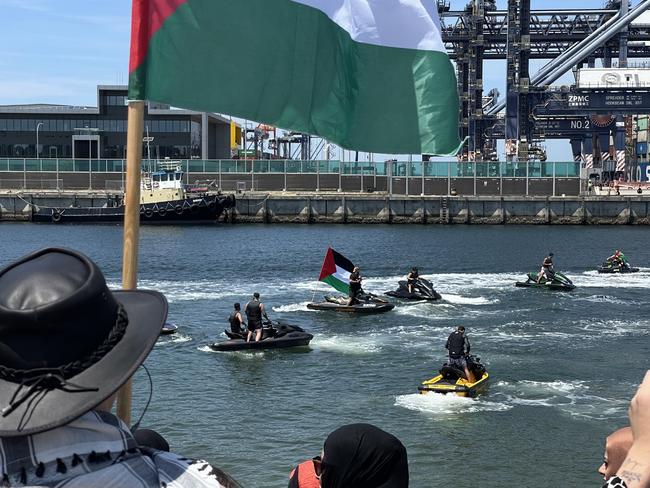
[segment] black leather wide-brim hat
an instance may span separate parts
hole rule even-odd
[[[94,262],[79,252],[62,248],[49,248],[33,253],[0,270],[0,437],[20,436],[47,431],[68,423],[94,408],[117,391],[131,377],[153,348],[167,316],[167,301],[160,292],[145,290],[113,291],[108,289],[104,276]]]

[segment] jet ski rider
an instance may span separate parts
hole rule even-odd
[[[552,258],[555,255],[551,252],[544,258],[540,272],[537,277],[536,283],[540,283],[542,278],[544,278],[548,281],[552,280],[555,273],[554,270]]]
[[[228,319],[231,327],[231,332],[234,334],[238,334],[243,336],[246,332],[241,326],[247,326],[242,317],[240,303],[234,303],[234,309],[231,313]]]
[[[413,288],[414,286],[417,282],[419,278],[418,268],[417,267],[413,267],[407,276],[407,285],[409,293],[413,294]]]
[[[613,255],[607,258],[607,260],[612,266],[616,266],[618,265],[622,267],[627,267],[628,263],[626,258],[624,254],[618,249],[617,249]]]
[[[362,278],[360,274],[360,267],[355,266],[352,272],[349,277],[349,294],[348,307],[358,302],[357,296],[362,293],[362,288],[361,286]]]
[[[470,351],[471,346],[468,338],[464,335],[466,327],[462,326],[458,326],[457,330],[451,333],[448,338],[445,346],[449,353],[449,365],[463,370],[466,378],[469,382],[474,383],[476,380],[468,368],[466,358]]]
[[[250,342],[254,332],[255,334],[255,342],[259,342],[262,337],[263,328],[262,317],[269,320],[265,310],[264,304],[260,302],[260,294],[256,291],[253,295],[253,299],[246,304],[245,310],[248,320],[248,329],[247,342]]]

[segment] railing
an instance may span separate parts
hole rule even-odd
[[[499,190],[497,194],[504,194],[504,186],[514,182],[525,182],[525,188],[518,193],[528,194],[530,183],[535,180],[549,180],[553,184],[549,188],[549,194],[555,194],[555,184],[558,179],[580,181],[580,162],[536,162],[526,163],[506,162],[406,161],[372,162],[281,160],[201,160],[183,159],[178,162],[185,174],[185,181],[189,183],[201,179],[213,179],[218,182],[219,187],[229,191],[238,189],[270,191],[292,190],[297,184],[301,190],[369,191],[401,192],[407,194],[432,194],[426,189],[437,184],[436,194],[453,194],[457,186],[459,194],[481,194],[479,186],[489,183]],[[36,188],[27,184],[34,179],[36,173],[41,173],[41,177],[56,182],[56,189],[77,188],[122,190],[126,160],[114,159],[40,159],[9,158],[0,160],[0,183],[5,172],[15,185],[17,172],[23,175],[23,189]],[[154,163],[144,160],[143,169],[154,169]],[[445,188],[440,190],[440,183],[446,183]]]

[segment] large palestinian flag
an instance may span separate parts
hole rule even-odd
[[[337,290],[344,293],[349,293],[349,277],[354,267],[353,263],[342,255],[329,247],[327,251],[320,275],[318,280],[329,284]]]
[[[458,120],[459,104],[454,70],[442,41],[436,0],[133,0],[129,87],[129,99],[163,102],[183,108],[222,113],[319,136],[349,149],[390,154],[454,154],[459,150]]]

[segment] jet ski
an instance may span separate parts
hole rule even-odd
[[[468,368],[475,378],[475,382],[470,382],[465,376],[464,371],[445,363],[439,371],[438,375],[430,379],[423,382],[418,388],[420,394],[437,393],[445,394],[452,393],[462,397],[475,397],[484,390],[487,385],[489,379],[489,375],[478,357],[468,355],[466,358]]]
[[[387,292],[384,294],[390,296],[406,300],[423,300],[432,301],[441,299],[441,295],[435,291],[431,282],[422,278],[418,278],[414,284],[412,294],[408,289],[408,285],[406,280],[398,282],[399,286],[397,290]]]
[[[375,295],[368,293],[362,293],[357,295],[352,305],[348,305],[348,297],[325,296],[323,302],[311,303],[307,304],[307,308],[315,310],[329,310],[350,313],[373,314],[386,312],[393,309],[395,305]]]
[[[639,272],[639,268],[632,267],[628,264],[619,262],[615,263],[609,261],[605,261],[601,266],[597,268],[598,273],[603,273],[612,274],[619,273],[623,274],[626,273],[632,273]]]
[[[554,272],[551,279],[549,280],[544,276],[538,284],[537,281],[537,273],[527,273],[527,281],[523,282],[517,282],[514,284],[518,287],[524,287],[543,288],[555,290],[562,290],[567,291],[572,290],[576,287],[571,280],[560,272]]]
[[[160,333],[160,335],[169,335],[177,333],[178,327],[176,324],[170,322],[165,322]]]
[[[221,342],[216,342],[210,345],[210,348],[216,351],[227,351],[256,350],[276,348],[285,348],[299,346],[307,346],[314,336],[306,332],[298,326],[269,321],[264,323],[262,338],[259,342],[252,341],[246,343],[247,332],[238,333],[234,333],[228,330],[223,330],[229,339]]]

